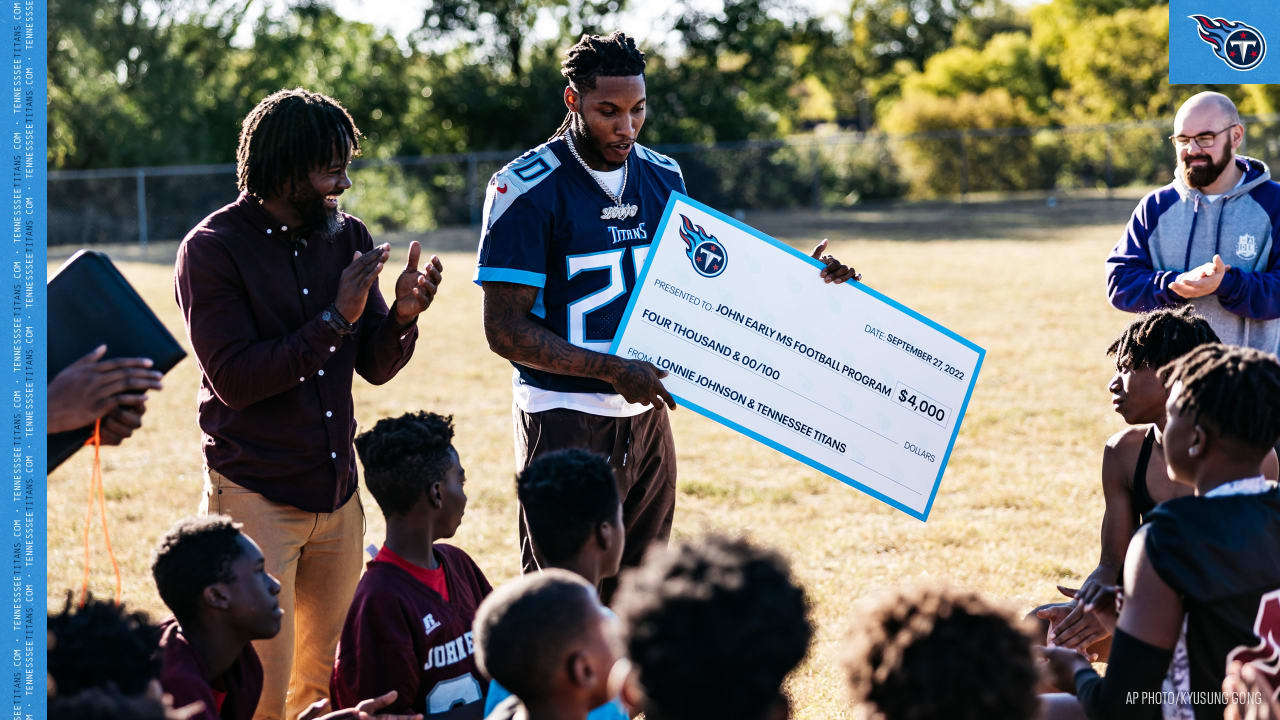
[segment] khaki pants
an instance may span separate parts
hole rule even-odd
[[[342,507],[331,513],[313,513],[275,502],[234,483],[206,467],[204,493],[200,507],[200,514],[224,514],[243,524],[242,531],[257,543],[265,558],[266,570],[282,584],[278,599],[284,614],[281,630],[275,638],[253,643],[264,667],[264,686],[254,720],[292,720],[310,704],[329,695],[329,686],[336,646],[361,573],[364,515],[358,492]]]

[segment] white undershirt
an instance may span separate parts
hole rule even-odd
[[[613,171],[599,171],[588,168],[590,173],[616,196],[620,195],[623,189],[624,171],[624,167],[620,167]]]
[[[1205,200],[1211,204],[1228,193],[1221,193],[1214,195],[1204,195]],[[1242,173],[1240,178],[1236,185],[1231,189],[1233,190],[1239,188],[1244,182],[1246,174]]]

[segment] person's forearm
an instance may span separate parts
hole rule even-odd
[[[558,374],[591,378],[611,383],[619,362],[618,357],[574,346],[548,329],[524,317],[514,318],[508,317],[499,322],[491,323],[486,332],[491,350],[502,357],[528,367]]]

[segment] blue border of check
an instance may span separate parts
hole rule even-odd
[[[916,511],[860,482],[833,469],[791,448],[774,441],[673,393],[673,397],[682,405],[758,441],[778,451],[837,479],[921,521],[927,521],[968,406],[985,356],[983,348],[945,327],[864,284],[860,283],[844,283],[841,287],[865,293],[937,330],[976,352],[978,356],[955,426],[923,512]],[[658,239],[662,238],[677,200],[682,201],[796,257],[817,268],[823,267],[822,263],[806,254],[727,215],[678,192],[672,192],[654,237]],[[623,335],[630,321],[640,290],[644,285],[656,252],[650,251],[624,313],[622,321],[608,352],[616,355]]]

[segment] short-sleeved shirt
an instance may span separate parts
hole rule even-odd
[[[1208,698],[1204,702],[1178,703],[1179,707],[1165,707],[1165,716],[1201,720],[1223,717],[1224,706],[1216,701],[1228,666],[1232,660],[1273,662],[1280,650],[1280,491],[1274,488],[1266,492],[1218,496],[1184,497],[1167,500],[1150,513],[1143,529],[1146,554],[1160,578],[1182,597],[1185,614],[1184,627],[1162,690],[1188,698]]]
[[[472,703],[483,704],[487,681],[475,666],[472,624],[479,604],[492,589],[483,573],[463,550],[438,542],[433,548],[444,572],[449,600],[394,562],[371,560],[357,588],[342,631],[330,685],[332,706],[336,709],[352,707],[360,701],[397,690],[397,701],[380,712],[393,714],[412,713],[434,714]]]
[[[203,703],[204,709],[194,720],[251,720],[257,707],[263,685],[263,671],[261,663],[251,644],[246,644],[244,649],[232,665],[211,683],[205,679],[208,670],[198,652],[191,646],[175,618],[162,623],[159,650],[162,662],[159,680],[164,692],[172,696],[174,707],[182,707],[197,701]]]
[[[679,166],[674,160],[636,143],[626,161],[627,180],[618,206],[573,155],[562,135],[522,155],[493,176],[488,185],[475,282],[510,282],[539,288],[532,312],[533,320],[576,346],[606,353],[613,340],[671,193],[686,191]],[[606,395],[621,400],[609,384],[595,379],[562,375],[515,364],[516,403],[530,413],[562,406],[578,410],[583,401],[572,394]],[[603,411],[599,414],[636,414],[648,406],[622,411],[618,401],[619,412]]]

